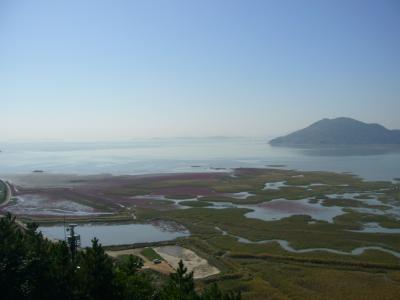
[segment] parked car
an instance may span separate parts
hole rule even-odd
[[[160,264],[161,262],[161,260],[159,259],[154,259],[153,262],[155,264]]]

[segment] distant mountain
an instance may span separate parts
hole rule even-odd
[[[323,119],[303,129],[294,132],[288,135],[271,140],[269,143],[274,146],[288,146],[311,145],[362,145],[393,144],[400,144],[400,130],[390,130],[378,124],[369,124],[349,118],[340,117],[342,118],[328,119]]]

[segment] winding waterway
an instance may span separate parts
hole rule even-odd
[[[392,250],[377,246],[358,247],[349,252],[342,251],[328,248],[315,248],[297,249],[293,248],[287,240],[271,239],[273,240],[263,240],[255,242],[241,237],[230,234],[223,230],[218,227],[214,228],[224,235],[230,236],[238,240],[239,242],[249,244],[259,244],[278,243],[282,249],[289,252],[296,253],[307,253],[319,251],[322,252],[327,252],[342,255],[360,255],[369,250],[376,250],[390,254],[400,259],[400,253]]]

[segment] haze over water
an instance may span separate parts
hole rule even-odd
[[[260,138],[172,138],[170,139],[144,139],[121,142],[96,142],[78,143],[56,142],[20,143],[10,143],[1,145],[0,162],[0,174],[5,177],[11,174],[26,174],[36,170],[42,170],[47,173],[78,174],[100,174],[104,173],[119,174],[144,174],[182,172],[203,172],[226,171],[225,169],[241,167],[270,167],[270,165],[284,165],[284,168],[290,168],[302,170],[317,170],[341,172],[351,172],[368,180],[389,180],[400,177],[400,147],[350,147],[297,149],[293,148],[274,147],[268,146],[268,139]]]

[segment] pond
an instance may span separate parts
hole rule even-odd
[[[173,240],[179,237],[184,237],[189,236],[190,232],[182,226],[175,223],[165,222],[156,222],[158,223],[144,224],[120,224],[116,225],[106,224],[81,224],[76,227],[76,233],[81,235],[81,246],[86,247],[91,245],[91,241],[94,237],[98,238],[101,244],[105,246],[110,245],[119,245],[139,243],[143,243],[164,241]],[[65,239],[64,224],[51,226],[40,226],[39,229],[43,234],[45,236],[52,239],[63,240]]]

